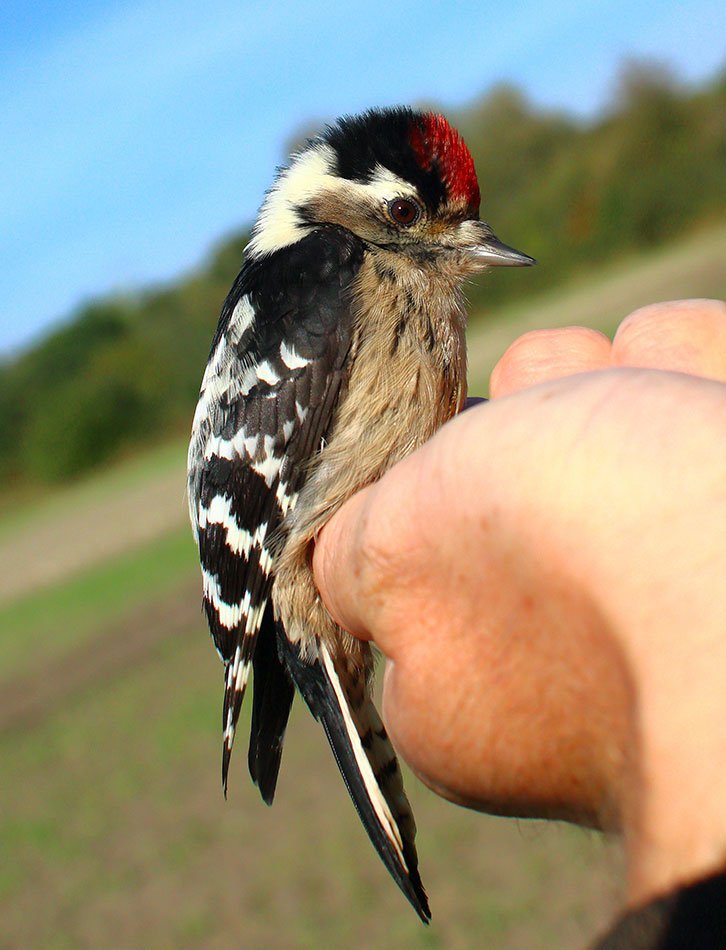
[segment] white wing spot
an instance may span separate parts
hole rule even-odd
[[[309,360],[304,358],[297,353],[293,346],[289,346],[283,341],[280,350],[280,357],[283,363],[291,370],[302,368],[308,364]]]
[[[268,522],[264,522],[258,526],[253,534],[240,527],[231,510],[231,500],[227,496],[216,495],[212,500],[207,510],[200,503],[199,510],[199,529],[204,530],[208,524],[217,524],[223,527],[226,533],[226,544],[233,553],[247,557],[252,549],[257,546],[261,547],[267,534]]]
[[[240,382],[240,394],[246,396],[250,391],[258,382],[258,368],[257,364],[253,364],[244,369]]]
[[[283,516],[296,505],[298,497],[298,493],[288,493],[288,483],[281,481],[278,485],[276,491],[276,498],[281,509]]]
[[[259,560],[259,567],[267,577],[272,570],[273,562],[272,556],[266,548],[262,548]]]
[[[252,464],[252,469],[263,478],[269,489],[275,480],[279,475],[284,458],[273,455],[269,455],[260,461]]]
[[[220,624],[230,630],[235,628],[240,622],[242,618],[248,614],[250,607],[250,595],[248,591],[242,601],[237,604],[229,604],[222,600],[217,577],[202,569],[204,595],[213,605],[217,613]]]
[[[235,458],[236,454],[233,441],[225,439],[220,436],[213,436],[208,439],[205,449],[204,457],[207,461],[216,456],[227,460],[231,460]]]
[[[236,304],[231,315],[230,322],[230,326],[233,330],[234,341],[238,343],[244,333],[252,324],[255,317],[255,313],[248,296],[244,295]]]
[[[265,360],[256,368],[256,374],[258,379],[272,386],[276,385],[280,381],[280,377],[271,365],[269,360]]]

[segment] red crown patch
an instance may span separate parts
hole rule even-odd
[[[428,113],[413,125],[410,135],[410,143],[422,168],[428,170],[435,163],[447,191],[447,197],[451,200],[464,200],[470,208],[478,210],[480,202],[480,193],[474,163],[468,148],[456,129],[451,126],[444,116]]]

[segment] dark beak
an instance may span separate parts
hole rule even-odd
[[[492,266],[531,266],[537,263],[535,259],[501,242],[492,232],[486,222],[477,222],[477,229],[481,234],[481,238],[469,250],[473,258],[482,263]]]

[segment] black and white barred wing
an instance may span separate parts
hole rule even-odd
[[[259,635],[274,639],[274,628],[268,608],[276,550],[284,538],[284,520],[303,486],[309,461],[329,429],[340,392],[346,381],[346,360],[351,340],[353,319],[350,289],[362,257],[359,242],[336,228],[312,235],[264,260],[264,268],[254,262],[245,265],[224,306],[200,394],[189,451],[188,489],[191,519],[198,542],[203,576],[203,602],[214,643],[225,665],[223,780],[226,789],[228,766],[238,718]],[[285,686],[275,649],[267,642],[254,669],[262,687],[272,682],[276,700],[288,703],[283,715],[277,712],[277,730],[284,730],[293,691]],[[271,801],[279,762],[279,749],[271,772],[260,785],[264,798]]]

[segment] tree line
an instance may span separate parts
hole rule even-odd
[[[722,74],[698,90],[684,88],[662,67],[633,63],[623,68],[608,111],[589,122],[536,108],[520,89],[500,86],[466,109],[449,116],[462,132],[474,157],[482,192],[482,217],[492,223],[498,236],[541,261],[524,279],[503,269],[469,289],[475,313],[532,294],[565,279],[580,269],[668,241],[695,227],[721,220],[726,206],[726,75]],[[75,476],[119,453],[188,430],[211,337],[222,302],[240,266],[249,230],[243,229],[220,245],[196,272],[162,288],[100,300],[83,307],[66,322],[28,350],[0,365],[0,482],[58,482]]]

